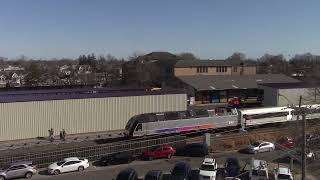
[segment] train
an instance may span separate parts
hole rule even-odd
[[[199,131],[213,129],[221,129],[223,128],[244,130],[249,127],[267,124],[279,123],[291,121],[295,121],[297,115],[295,108],[289,107],[268,107],[264,108],[239,109],[233,108],[218,108],[207,110],[203,109],[168,112],[149,113],[136,115],[129,119],[125,127],[124,135],[132,137],[137,137],[153,135],[158,135],[180,133],[184,133],[194,131]],[[320,118],[320,105],[306,105],[301,107],[303,107],[315,110],[314,112],[306,117],[310,119]]]

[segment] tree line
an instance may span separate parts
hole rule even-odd
[[[140,57],[144,56],[144,54],[134,53],[126,59],[122,58],[117,58],[110,54],[103,56],[97,56],[93,53],[88,54],[84,54],[75,59],[62,58],[60,59],[50,59],[46,60],[40,59],[30,59],[24,56],[11,60],[0,56],[0,67],[3,68],[9,65],[22,67],[26,70],[20,73],[24,76],[23,80],[25,86],[36,86],[46,84],[46,85],[81,84],[101,83],[105,85],[109,85],[110,81],[119,80],[120,76],[119,71],[124,63],[137,61],[136,60]],[[288,75],[296,74],[298,77],[301,76],[306,77],[310,80],[316,81],[320,79],[320,56],[313,55],[309,53],[295,55],[292,57],[287,59],[284,55],[280,54],[274,55],[270,54],[266,54],[256,59],[247,58],[245,54],[240,52],[237,52],[226,58],[228,60],[237,60],[239,61],[256,63],[257,67],[257,73],[263,74],[270,73],[282,73]],[[154,72],[158,71],[160,68],[169,68],[165,61],[161,66],[156,65],[146,69],[146,65],[137,68],[136,71],[148,71],[150,76],[154,76]],[[201,60],[197,56],[189,52],[185,52],[175,55],[182,60]],[[170,73],[165,69],[162,72],[164,77],[166,77],[166,73]],[[12,72],[6,73],[2,71],[9,79]],[[79,67],[83,67],[84,71],[82,74],[79,70]],[[135,78],[149,79],[148,77],[140,76]],[[66,66],[66,68],[62,70],[62,66]]]

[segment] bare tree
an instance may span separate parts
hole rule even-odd
[[[183,60],[198,60],[198,58],[192,53],[188,52],[184,52],[177,55]]]

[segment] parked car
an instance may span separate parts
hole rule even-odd
[[[168,145],[160,145],[162,146],[158,146],[151,148],[145,149],[142,154],[142,157],[147,159],[152,160],[158,158],[162,158],[166,157],[170,159],[176,152],[176,150],[172,147]]]
[[[63,173],[75,171],[82,171],[90,166],[89,165],[88,159],[81,158],[75,157],[69,157],[71,158],[66,158],[61,161],[57,162],[54,163],[48,166],[48,173],[50,174],[57,175],[61,173]]]
[[[234,157],[231,157],[227,159],[225,163],[225,176],[228,177],[235,177],[239,175],[240,173],[240,164],[238,159]]]
[[[147,172],[145,176],[144,180],[161,180],[163,179],[163,175],[161,171],[159,170],[151,170]]]
[[[290,169],[286,167],[279,167],[281,168],[276,168],[274,171],[274,179],[277,180],[293,180],[293,177]]]
[[[205,158],[200,168],[199,176],[199,180],[214,180],[216,179],[217,171],[217,164],[215,159],[210,157],[206,157],[208,158]]]
[[[119,152],[114,154],[101,157],[99,161],[98,160],[99,165],[107,166],[107,165],[124,164],[129,163],[133,161],[135,159],[131,152]]]
[[[138,176],[137,172],[133,169],[132,168],[128,168],[126,169],[125,169],[119,172],[119,174],[117,176],[116,180],[138,180]]]
[[[294,140],[292,138],[288,137],[284,137],[280,139],[279,139],[277,148],[278,147],[280,149],[281,149],[285,148],[290,149],[294,148],[295,144]]]
[[[265,141],[257,141],[251,144],[247,147],[247,151],[250,153],[254,153],[255,154],[259,152],[270,152],[274,150],[275,150],[275,145],[273,143]]]
[[[0,169],[0,180],[12,179],[17,178],[22,178],[24,177],[29,179],[30,178],[35,174],[37,173],[36,167],[32,164],[32,161],[20,161],[18,162],[14,162],[9,164],[5,167],[2,169]]]
[[[207,144],[201,143],[190,143],[192,144],[187,144],[184,148],[180,149],[179,150],[178,155],[194,157],[203,157],[209,154],[209,150]]]
[[[171,173],[171,180],[191,180],[191,167],[189,163],[185,162],[180,162],[176,163]]]

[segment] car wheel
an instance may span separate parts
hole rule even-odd
[[[269,152],[273,151],[273,148],[269,148]]]
[[[60,171],[58,170],[54,170],[53,174],[55,175],[59,175],[60,173]]]
[[[154,160],[153,159],[152,155],[151,157],[150,155],[148,159],[150,160],[148,161],[150,161]]]
[[[78,171],[83,171],[84,169],[83,165],[82,167],[81,165],[79,168],[78,166]]]
[[[33,173],[32,172],[28,172],[25,174],[25,178],[30,179],[33,175]]]
[[[5,177],[4,176],[0,176],[0,180],[5,180]]]
[[[167,158],[170,159],[171,159],[172,155],[173,154],[168,154]]]
[[[254,154],[257,154],[258,152],[258,150],[256,150],[255,149]]]

